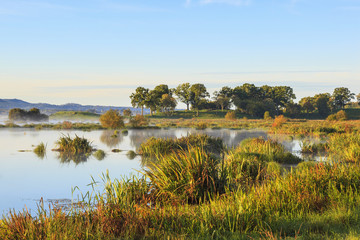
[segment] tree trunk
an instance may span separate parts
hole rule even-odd
[[[145,107],[141,106],[141,114],[143,117],[143,108]]]
[[[189,103],[187,103],[187,111],[189,111]]]

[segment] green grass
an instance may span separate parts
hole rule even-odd
[[[222,110],[224,111],[218,110],[201,110],[199,111],[199,115],[197,117],[197,112],[192,110],[187,111],[183,111],[177,110],[179,111],[174,111],[171,115],[167,115],[164,113],[156,113],[151,116],[147,116],[151,119],[163,118],[168,119],[180,119],[178,118],[190,119],[194,118],[201,119],[224,119],[226,114],[230,111],[228,110]],[[252,118],[251,116],[244,114],[236,113],[236,118],[241,118],[245,117]]]
[[[88,112],[82,111],[60,111],[50,115],[50,120],[86,120],[95,121],[99,120],[100,115],[95,113]]]
[[[143,142],[138,150],[138,153],[147,157],[158,157],[175,152],[181,150],[185,150],[191,146],[197,146],[205,148],[208,151],[215,153],[220,154],[224,147],[224,143],[223,145],[222,139],[213,137],[203,134],[199,134],[197,135],[193,134],[188,136],[175,139],[170,138],[166,139],[160,138],[156,138],[152,137]]]

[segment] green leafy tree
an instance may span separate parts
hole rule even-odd
[[[360,105],[360,93],[356,96],[358,105]]]
[[[141,115],[143,115],[143,109],[145,105],[148,98],[149,90],[149,89],[142,87],[137,87],[134,94],[133,92],[130,97],[132,106],[135,107],[141,108]]]
[[[344,87],[338,87],[340,88],[335,88],[332,96],[334,100],[335,109],[336,108],[344,108],[346,104],[350,102],[354,97],[355,94],[351,92],[348,88]]]
[[[197,116],[198,114],[199,106],[204,103],[206,97],[209,97],[209,93],[208,93],[206,88],[204,84],[203,84],[197,83],[199,84],[193,84],[190,89],[191,93],[191,104],[193,109],[197,110]]]
[[[330,114],[331,110],[329,106],[329,104],[330,98],[325,96],[320,96],[316,98],[316,107],[320,116],[325,117],[326,117]]]
[[[191,102],[191,92],[190,87],[192,86],[188,83],[185,83],[178,85],[174,90],[175,95],[178,97],[179,101],[185,103],[187,107],[187,110],[189,110],[189,106]]]
[[[160,102],[160,106],[163,108],[166,113],[170,113],[169,112],[174,110],[177,104],[176,100],[168,94],[163,94]]]
[[[111,109],[101,115],[99,120],[100,120],[101,125],[106,128],[116,129],[118,128],[122,128],[124,127],[124,123],[123,118],[120,113],[121,112]]]
[[[299,102],[299,103],[304,111],[306,111],[306,113],[309,113],[314,111],[315,109],[315,98],[313,97],[306,97],[302,98]]]

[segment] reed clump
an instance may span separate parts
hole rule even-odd
[[[274,140],[270,139],[266,140],[262,138],[250,138],[252,139],[247,139],[241,142],[239,146],[235,149],[235,153],[250,156],[260,160],[269,162],[274,161],[279,163],[294,164],[301,162],[301,158],[298,157],[285,150],[284,146]]]
[[[46,144],[45,144],[42,142],[36,146],[33,151],[39,158],[44,158],[46,154],[46,148],[47,148]]]
[[[92,144],[85,138],[78,137],[76,134],[74,138],[72,138],[68,135],[69,136],[62,136],[56,143],[58,146],[57,151],[72,154],[84,154],[91,153],[93,150]]]

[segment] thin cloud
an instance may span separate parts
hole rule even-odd
[[[251,4],[252,0],[199,0],[195,2],[198,4],[204,5],[215,4],[224,4],[236,6],[247,6]],[[190,6],[194,1],[190,0],[186,0],[185,5],[186,6]]]

